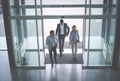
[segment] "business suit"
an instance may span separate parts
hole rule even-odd
[[[62,56],[62,52],[64,47],[64,44],[65,36],[69,34],[69,28],[67,24],[62,22],[58,24],[57,23],[56,35],[58,35],[59,42],[59,46],[60,56]],[[63,26],[63,32],[62,30],[63,34],[61,34],[61,33],[61,23]]]

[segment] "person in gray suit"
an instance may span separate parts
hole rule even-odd
[[[64,46],[65,36],[68,36],[70,28],[69,30],[69,28],[66,22],[65,24],[63,18],[62,20],[61,18],[60,23],[57,24],[56,33],[56,34],[58,37],[59,42],[59,46],[60,58],[62,55],[62,51],[65,51],[63,50]]]

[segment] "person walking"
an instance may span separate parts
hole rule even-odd
[[[62,20],[61,18],[60,23],[57,24],[56,33],[57,37],[58,35],[59,44],[59,48],[60,56],[62,56],[62,53],[64,50],[63,51],[64,47],[65,36],[68,36],[69,32],[69,28],[66,22],[65,24],[63,18]]]
[[[70,33],[69,42],[71,44],[72,50],[73,60],[78,58],[76,58],[77,50],[77,44],[79,41],[79,34],[77,29],[76,31],[76,25],[74,25],[73,24],[72,29]]]
[[[50,33],[49,37],[48,35],[46,39],[46,44],[48,47],[48,49],[49,53],[52,66],[53,68],[53,62],[55,61],[56,64],[57,62],[56,58],[57,56],[57,51],[56,51],[58,40],[54,33],[54,30],[51,30]],[[54,53],[54,60],[53,58],[53,54],[51,53]]]

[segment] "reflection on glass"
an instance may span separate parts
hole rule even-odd
[[[16,64],[19,63],[21,63],[19,51],[19,47],[18,34],[17,29],[16,20],[11,20],[11,24],[12,36],[13,41],[14,51],[15,55],[13,56],[15,56],[15,60]]]
[[[114,44],[114,39],[116,26],[115,22],[116,24],[116,19],[111,19],[110,28],[109,26],[110,30],[108,35],[109,39],[109,44],[112,49]]]

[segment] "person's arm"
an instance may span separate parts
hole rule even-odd
[[[79,38],[79,31],[77,30],[78,40]]]
[[[48,45],[48,36],[46,39],[46,45]]]
[[[66,30],[66,36],[68,36],[68,35],[70,31],[70,30],[67,24],[65,22]]]
[[[70,32],[69,40],[69,44],[71,44],[71,40],[72,32]]]
[[[78,29],[77,31],[76,29],[77,32],[78,42],[80,42],[79,35]]]
[[[56,34],[57,36],[58,34],[58,25],[57,23]]]
[[[72,32],[70,32],[69,41],[71,41],[71,38]]]
[[[69,26],[67,24],[68,33],[69,35],[70,30]]]

